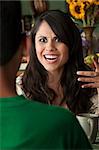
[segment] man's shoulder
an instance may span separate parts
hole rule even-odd
[[[46,104],[40,103],[41,102],[32,101],[31,104],[32,109],[33,107],[33,111],[41,112],[39,113],[44,115],[42,116],[45,117],[43,116],[47,117],[51,117],[52,119],[59,120],[61,121],[70,123],[72,121],[73,122],[74,121],[76,117],[75,116],[72,112],[67,109],[63,108],[59,106],[54,106]]]
[[[23,96],[19,96],[19,100],[24,101],[24,105],[23,109],[28,110],[28,112],[26,113],[31,114],[31,117],[35,117],[36,115],[36,118],[40,118],[42,121],[45,117],[46,122],[47,121],[53,120],[53,122],[64,122],[65,126],[67,124],[69,125],[74,123],[76,119],[74,118],[76,118],[74,114],[69,110],[61,107],[62,106],[56,106],[50,105],[35,101],[36,100],[30,100],[26,98]]]

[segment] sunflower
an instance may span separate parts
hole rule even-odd
[[[90,2],[86,1],[83,2],[84,6],[84,11],[85,11],[91,6]]]
[[[99,5],[99,0],[94,0],[94,4],[97,5]]]
[[[66,0],[66,1],[68,4],[73,3],[80,1],[81,0]]]
[[[84,6],[84,4],[79,2],[74,2],[76,3],[71,3],[69,4],[69,8],[71,15],[75,17],[77,19],[83,19],[85,15]]]
[[[74,0],[67,0],[65,1],[69,4],[74,2]]]
[[[69,11],[72,16],[76,19],[80,19],[81,23],[82,21],[83,26],[92,26],[96,23],[98,16],[97,18],[99,11],[99,0],[66,0],[66,1],[68,4]]]
[[[95,3],[94,2],[94,0],[83,0],[83,2],[87,2],[91,4]]]
[[[69,4],[74,1],[72,0],[67,0],[65,1]]]

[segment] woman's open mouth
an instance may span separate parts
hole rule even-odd
[[[44,58],[49,62],[56,62],[58,58],[58,57],[59,56],[55,55],[46,54],[45,56],[44,54]]]

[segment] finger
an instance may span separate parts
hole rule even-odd
[[[89,78],[81,77],[77,79],[78,81],[85,82],[95,82],[99,83],[99,77],[95,77]]]
[[[86,76],[94,77],[99,75],[99,72],[91,71],[77,71],[77,75]]]
[[[85,84],[80,87],[84,88],[99,88],[99,83],[88,83],[90,84]]]

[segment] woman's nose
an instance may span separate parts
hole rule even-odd
[[[53,41],[49,41],[46,45],[46,50],[51,51],[57,50],[56,49],[56,47]]]

